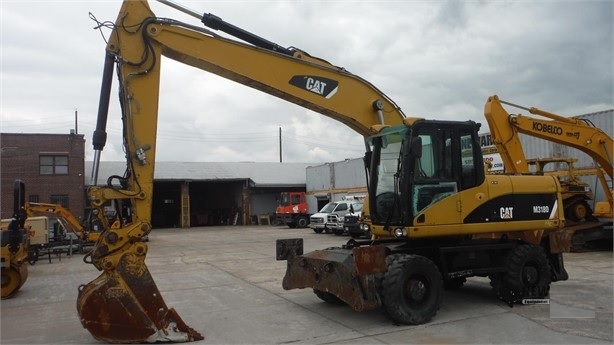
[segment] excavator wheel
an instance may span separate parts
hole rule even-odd
[[[490,275],[491,284],[498,297],[506,303],[511,306],[515,303],[519,303],[524,299],[538,299],[545,298],[549,292],[551,280],[551,269],[544,249],[540,245],[526,244],[516,246],[508,255],[505,264],[506,269],[505,273]]]
[[[19,289],[23,285],[27,279],[28,273],[26,264],[21,263],[18,267],[2,268],[1,273],[1,298],[6,299],[12,297]]]
[[[590,218],[592,212],[588,203],[584,200],[577,200],[570,205],[565,208],[565,214],[566,218],[575,221],[579,221]]]
[[[155,283],[144,262],[144,255],[135,254],[147,249],[142,249],[135,252],[127,252],[122,255],[116,268],[103,271],[101,275],[89,284],[80,286],[77,302],[77,308],[83,326],[97,339],[108,343],[183,342],[203,340],[203,336],[185,324],[175,310],[167,307]],[[138,244],[144,246],[142,242]]]
[[[428,323],[434,316],[440,307],[443,291],[443,284],[441,274],[434,262],[424,256],[404,254],[391,254],[386,259],[388,268],[381,281],[380,295],[384,308],[392,320],[401,324],[414,325]]]

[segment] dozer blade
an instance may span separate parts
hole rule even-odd
[[[203,340],[203,336],[185,324],[175,310],[167,307],[155,283],[144,262],[144,257],[129,253],[124,253],[115,270],[106,270],[98,277],[86,285],[80,286],[77,307],[81,320],[82,325],[98,340],[110,343],[126,343],[183,342]]]
[[[5,268],[3,267],[1,271],[1,298],[6,299],[12,297],[20,288],[24,284],[27,279],[28,275],[27,265],[21,262],[20,264]]]

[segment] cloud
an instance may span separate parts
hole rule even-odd
[[[489,95],[499,94],[502,99],[566,115],[574,115],[614,108],[614,27],[614,3],[610,1],[511,1],[433,1],[222,1],[212,2],[179,0],[182,4],[198,12],[211,12],[225,20],[285,47],[294,46],[359,75],[390,96],[408,116],[483,122],[482,131],[488,130],[482,115],[483,105]],[[365,149],[362,138],[341,123],[247,87],[168,59],[163,59],[158,126],[157,160],[170,161],[277,161],[279,157],[279,128],[282,127],[283,161],[320,163],[359,157]],[[0,5],[2,84],[0,90],[1,132],[68,133],[74,126],[74,111],[78,111],[78,129],[86,136],[88,156],[91,160],[91,136],[95,126],[105,44],[89,15],[93,13],[99,21],[115,21],[121,1],[2,1]],[[117,98],[117,81],[114,81],[108,127],[109,139],[102,156],[103,160],[123,160],[121,118]],[[153,1],[149,5],[157,15],[200,25],[197,19]]]

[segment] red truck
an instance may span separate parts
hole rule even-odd
[[[308,206],[305,192],[282,192],[280,195],[279,204],[276,210],[276,219],[278,224],[285,224],[292,228],[304,228],[308,226],[310,214],[308,212]]]

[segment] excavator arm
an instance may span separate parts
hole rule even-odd
[[[156,17],[146,1],[126,0],[122,5],[107,45],[97,124],[92,140],[95,151],[91,185],[88,194],[91,203],[96,209],[104,230],[87,260],[103,273],[93,281],[80,287],[77,308],[83,325],[97,339],[113,343],[191,341],[203,339],[202,335],[186,325],[176,312],[166,306],[144,262],[148,247],[141,239],[151,231],[151,209],[155,160],[161,60],[163,56],[237,82],[340,121],[364,136],[378,132],[384,126],[402,124],[405,116],[393,101],[367,81],[341,68],[294,48],[285,48],[225,22],[210,13],[202,15],[167,1],[162,2],[194,16],[214,30],[221,30],[245,42],[225,38],[207,29],[171,19]],[[115,177],[119,182],[119,187],[109,181],[107,186],[98,186],[98,170],[101,152],[106,142],[106,127],[111,86],[115,67],[118,77],[127,167],[124,175]],[[103,215],[103,206],[113,200],[130,206],[130,219],[119,228],[111,228]]]
[[[496,96],[490,96],[485,106],[485,116],[488,123],[493,141],[497,147],[504,163],[506,171],[516,173],[525,173],[529,171],[523,149],[517,134],[521,133],[578,149],[593,158],[602,169],[612,178],[613,174],[613,154],[614,146],[613,139],[602,130],[581,119],[564,117],[541,110],[534,107],[530,108],[523,107],[501,100]],[[533,114],[547,118],[545,119],[535,118],[519,114],[511,115],[502,107],[505,104],[526,110]]]

